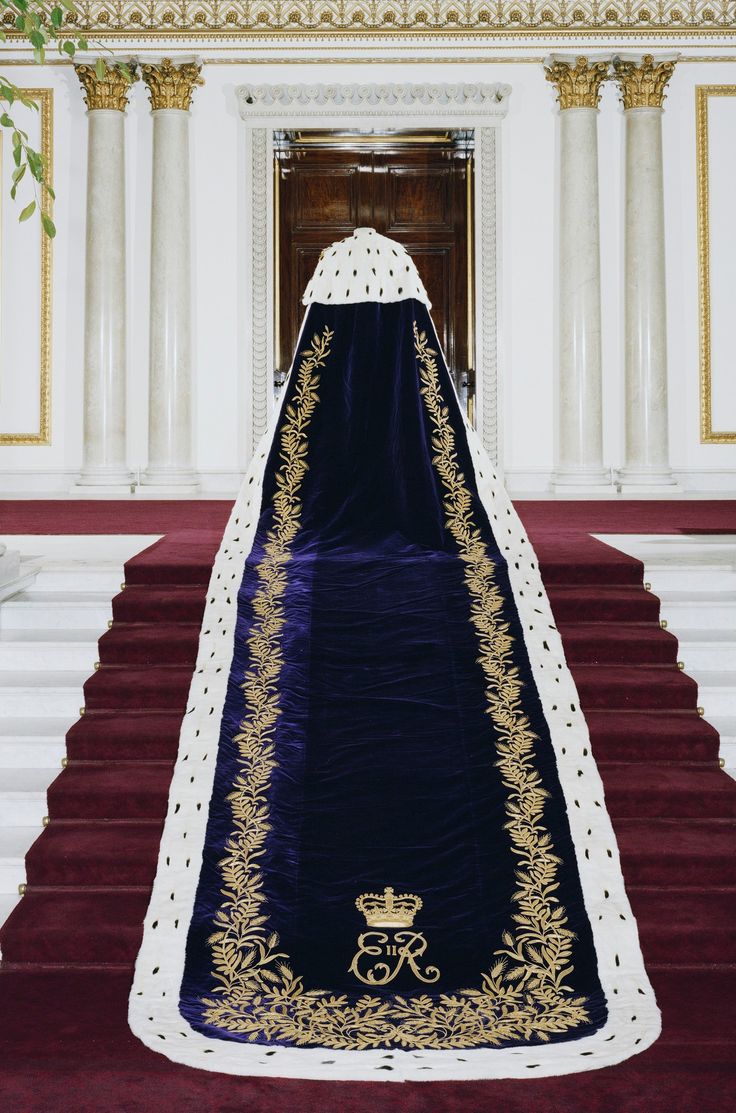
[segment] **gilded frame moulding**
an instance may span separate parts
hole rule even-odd
[[[0,446],[48,446],[51,442],[51,361],[52,253],[52,240],[43,233],[39,221],[38,232],[40,238],[40,320],[39,351],[39,428],[37,433],[0,433]],[[39,103],[41,144],[41,153],[45,156],[48,169],[47,182],[53,186],[53,117],[54,91],[50,88],[24,88],[23,92]],[[45,210],[52,216],[53,202],[47,197],[44,202]]]
[[[700,441],[705,444],[736,444],[736,431],[718,431],[713,429],[712,394],[711,305],[710,257],[709,165],[708,101],[712,97],[736,97],[736,85],[698,85],[695,90],[696,100],[696,143],[698,239],[700,362]]]
[[[176,0],[79,0],[76,13],[66,13],[67,22],[85,31],[110,37],[174,37],[181,35],[265,38],[276,36],[305,39],[341,36],[441,35],[448,37],[479,35],[485,37],[534,35],[538,37],[591,33],[608,36],[694,33],[713,36],[734,33],[736,0],[611,0],[602,4],[595,0],[548,0],[542,3],[532,0],[375,0]],[[9,12],[3,18],[10,28],[13,20]]]

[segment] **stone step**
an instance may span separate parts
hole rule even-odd
[[[19,885],[26,881],[25,857],[29,849],[43,830],[42,825],[16,827],[4,826],[0,827],[0,893],[17,893]]]
[[[714,715],[710,721],[712,726],[718,731],[722,742],[724,739],[736,741],[736,708],[732,714],[728,715]]]
[[[702,669],[706,670],[711,669],[736,670],[736,629],[723,628],[702,630],[690,629],[684,630],[678,635],[677,631],[671,631],[678,639],[678,658],[684,662],[685,670],[697,680],[697,670]]]
[[[93,628],[103,632],[112,614],[110,593],[98,592],[38,592],[28,589],[3,602],[0,608],[0,629],[11,630],[40,628],[60,630]]]
[[[677,590],[669,590],[659,593],[660,605],[660,618],[666,620],[669,628],[682,637],[686,637],[689,629],[701,630],[705,627],[712,629],[732,631],[736,628],[736,591],[698,591],[686,589],[681,591]]]
[[[736,778],[736,708],[732,708],[733,713],[725,715],[714,715],[710,720],[711,724],[718,732],[720,736],[719,755],[723,761],[725,770],[731,776]]]
[[[645,581],[649,583],[653,592],[658,595],[662,592],[675,591],[699,591],[705,583],[713,590],[736,591],[736,570],[731,565],[719,564],[696,564],[674,567],[653,567],[645,564]]]
[[[102,632],[95,628],[86,629],[82,628],[72,628],[62,631],[55,629],[35,628],[0,628],[0,645],[11,644],[20,646],[40,643],[57,642],[65,644],[97,644]]]
[[[685,563],[705,564],[720,563],[736,566],[736,534],[605,534],[595,533],[597,539],[642,561],[646,567],[668,567]]]
[[[700,669],[695,672],[690,669],[688,673],[698,682],[698,704],[704,708],[705,717],[711,721],[714,716],[725,716],[736,715],[736,670],[732,671],[717,669]]]
[[[83,684],[94,672],[99,638],[106,632],[112,613],[112,597],[120,594],[125,562],[158,538],[150,536],[27,536],[11,539],[23,555],[21,575],[0,598],[0,925],[20,899],[17,889],[26,877],[25,855],[43,829],[42,820],[48,814],[47,789],[62,770],[68,729],[77,721],[84,702]]]
[[[63,740],[68,729],[72,725],[66,716],[33,716],[14,717],[8,716],[0,717],[0,745],[5,739],[16,738],[21,741],[26,739],[43,737],[59,739]]]
[[[90,637],[88,631],[55,631],[5,630],[0,633],[0,670],[32,670],[57,671],[70,670],[91,673],[98,658],[98,643],[96,637]],[[69,637],[70,633],[83,633],[85,637]]]
[[[66,752],[64,733],[58,734],[21,735],[0,734],[0,781],[3,769],[19,769],[23,768],[38,769],[60,768]]]
[[[32,562],[22,562],[19,576],[4,583],[0,583],[0,603],[1,603],[13,597],[22,591],[29,590],[33,585],[37,572],[37,565]]]
[[[89,675],[89,670],[47,671],[5,671],[0,674],[0,717],[46,716],[53,717],[68,716],[69,726],[78,716],[80,707],[84,704],[83,686]]]
[[[61,563],[46,561],[36,577],[33,587],[35,593],[51,593],[71,591],[87,593],[92,592],[104,592],[110,597],[120,590],[125,574],[123,565],[99,564],[101,565],[87,564],[82,560],[74,562],[68,561]]]
[[[0,926],[2,926],[8,918],[21,899],[20,895],[17,890],[13,893],[11,892],[5,893],[0,891]],[[0,958],[2,956],[0,951]]]
[[[58,767],[50,769],[5,769],[0,772],[0,813],[3,827],[20,827],[39,826],[48,812],[47,799],[47,788],[61,771]]]

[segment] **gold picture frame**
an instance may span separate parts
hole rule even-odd
[[[699,295],[700,375],[700,441],[706,444],[721,444],[736,443],[736,431],[721,431],[713,429],[712,396],[710,242],[708,101],[712,97],[736,96],[736,85],[698,85],[695,90],[696,96],[696,135]]]
[[[51,316],[52,294],[52,240],[43,233],[39,219],[37,232],[41,238],[40,265],[40,324],[39,347],[39,423],[38,432],[0,433],[0,446],[26,446],[33,445],[48,446],[51,442]],[[46,159],[48,185],[53,185],[53,103],[54,91],[50,88],[24,88],[23,92],[39,103],[41,146],[41,152]],[[45,211],[52,215],[52,200],[47,197],[44,202]]]

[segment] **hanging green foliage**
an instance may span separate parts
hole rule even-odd
[[[28,133],[16,125],[12,110],[18,104],[38,112],[39,106],[35,100],[4,75],[0,60],[0,126],[11,136],[14,166],[10,191],[11,197],[15,202],[19,189],[32,192],[32,200],[23,207],[19,216],[20,221],[28,220],[35,212],[39,214],[44,233],[53,238],[57,232],[48,210],[55,195],[49,181],[49,169],[43,154],[30,146]],[[45,3],[41,0],[0,0],[0,41],[7,41],[8,12],[12,16],[14,40],[25,40],[32,46],[34,63],[44,64],[47,49],[54,48],[63,56],[73,60],[78,50],[85,51],[90,48],[83,32],[76,31],[64,15],[77,16],[74,0],[56,0],[52,3]],[[100,79],[104,76],[106,61],[100,56],[95,66]],[[127,66],[120,64],[121,71],[129,76]]]

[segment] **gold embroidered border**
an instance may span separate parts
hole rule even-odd
[[[489,711],[498,735],[498,764],[508,792],[506,807],[512,849],[518,858],[515,933],[505,931],[492,968],[482,976],[481,987],[454,994],[359,998],[351,1003],[347,997],[304,988],[302,978],[294,974],[274,932],[268,932],[259,862],[269,829],[267,786],[275,764],[273,731],[279,714],[277,685],[283,661],[280,636],[284,623],[283,600],[290,546],[300,523],[299,493],[307,467],[307,427],[318,399],[316,368],[325,365],[332,333],[315,336],[299,369],[294,401],[287,409],[281,437],[282,468],[276,478],[275,515],[258,572],[260,582],[254,600],[256,620],[249,642],[253,661],[244,685],[247,715],[235,740],[243,762],[230,799],[235,829],[221,864],[224,900],[215,917],[216,930],[209,939],[217,988],[202,1001],[204,1022],[248,1038],[343,1049],[389,1048],[458,1049],[540,1039],[575,1028],[588,1021],[585,998],[575,997],[565,981],[572,972],[572,933],[555,892],[558,860],[542,821],[546,793],[533,766],[534,735],[520,703],[522,685],[512,661],[513,640],[501,614],[504,600],[494,580],[495,569],[472,518],[472,498],[456,462],[454,434],[441,393],[435,352],[414,324],[415,342],[424,402],[433,426],[433,463],[445,491],[446,525],[457,543],[471,602],[471,619],[479,640]]]
[[[284,956],[275,953],[276,935],[264,936],[265,915],[261,912],[264,899],[259,861],[269,827],[266,794],[274,766],[274,732],[279,713],[278,682],[284,660],[280,637],[284,624],[283,600],[287,584],[286,567],[301,518],[300,489],[307,467],[307,429],[318,401],[319,368],[323,367],[329,354],[333,332],[326,326],[321,337],[315,334],[299,368],[293,401],[286,406],[279,451],[283,465],[275,477],[274,515],[257,571],[259,582],[253,601],[255,620],[248,642],[252,662],[242,685],[247,713],[235,740],[242,764],[229,796],[234,824],[233,832],[225,845],[225,856],[220,862],[224,900],[215,916],[216,931],[209,938],[216,978],[228,994],[244,983],[265,985],[278,979],[266,965]]]
[[[426,333],[420,333],[414,323],[415,348],[420,366],[421,391],[433,426],[433,463],[445,490],[446,526],[456,542],[465,570],[465,580],[471,600],[471,620],[479,640],[480,662],[486,681],[486,701],[497,735],[498,766],[505,786],[509,789],[506,806],[512,850],[519,860],[518,890],[513,896],[520,910],[513,917],[518,926],[515,937],[504,932],[502,953],[515,961],[506,976],[538,991],[548,991],[555,997],[570,990],[562,983],[573,972],[570,964],[574,934],[566,927],[567,917],[556,895],[556,872],[561,860],[554,853],[550,836],[543,825],[544,801],[548,795],[533,764],[535,736],[521,705],[522,684],[512,658],[513,641],[508,624],[501,618],[504,600],[495,580],[495,567],[486,550],[480,530],[473,523],[471,495],[457,463],[454,432],[442,397],[435,351],[429,347]]]

